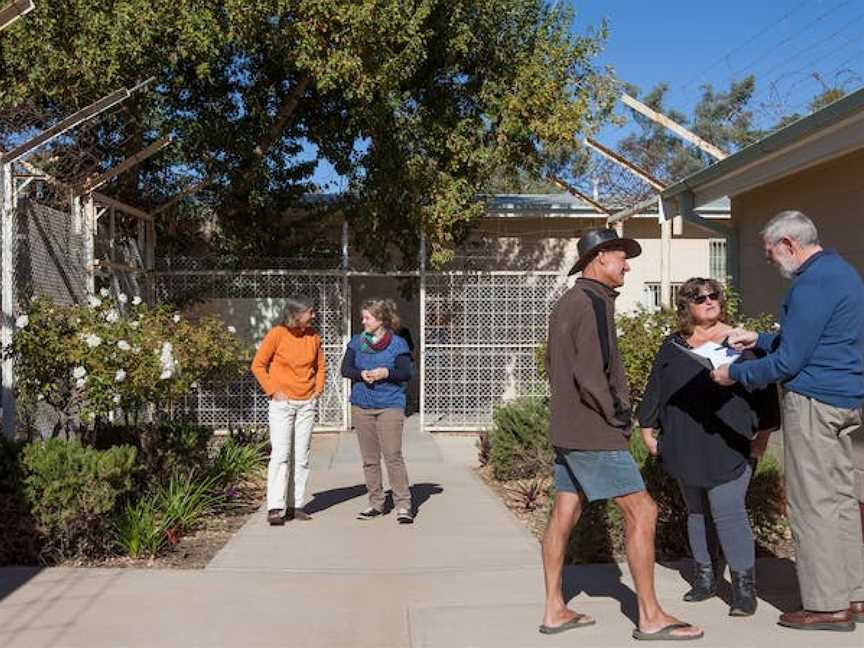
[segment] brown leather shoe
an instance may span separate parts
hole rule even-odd
[[[835,612],[822,612],[803,610],[782,614],[779,618],[778,624],[784,627],[801,630],[853,631],[855,627],[851,610],[846,609]]]
[[[850,602],[850,606],[849,610],[855,622],[858,623],[864,624],[864,601],[854,601]]]
[[[283,515],[283,511],[279,509],[272,509],[268,511],[267,519],[269,526],[281,526],[285,524],[285,519]]]

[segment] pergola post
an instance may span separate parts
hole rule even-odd
[[[426,259],[427,251],[425,230],[421,229],[420,235],[419,256],[419,348],[419,419],[420,429],[422,433],[426,430],[425,420],[426,368],[425,354],[426,348]]]
[[[0,251],[0,284],[2,284],[2,318],[0,332],[0,342],[4,351],[12,342],[15,319],[15,284],[14,277],[16,250],[15,206],[16,202],[13,181],[12,163],[3,163],[0,167],[0,212],[2,236],[2,251]],[[16,384],[13,359],[4,355],[2,362],[2,424],[4,436],[11,439],[15,437],[15,388]]]

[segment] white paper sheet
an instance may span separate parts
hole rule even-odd
[[[693,353],[710,361],[713,368],[732,363],[740,358],[741,352],[735,350],[714,342],[708,342],[696,348],[689,350]]]

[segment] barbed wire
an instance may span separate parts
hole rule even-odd
[[[93,183],[114,167],[138,153],[159,139],[159,135],[135,113],[130,105],[121,102],[79,124],[23,156],[20,160],[40,170],[75,193],[82,194],[93,188]],[[69,116],[53,107],[46,108],[35,101],[28,101],[0,110],[0,149],[8,152],[26,143],[41,133],[55,126]],[[130,166],[134,173],[140,172],[140,168]],[[57,196],[57,191],[45,194]],[[106,182],[115,178],[105,178]]]

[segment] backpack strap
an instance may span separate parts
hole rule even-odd
[[[606,311],[606,305],[603,299],[589,290],[584,290],[585,294],[589,297],[594,312],[603,364],[603,368],[607,381],[616,417],[623,421],[625,427],[629,424],[631,416],[630,408],[624,406],[619,396],[611,377],[609,338],[610,333]]]

